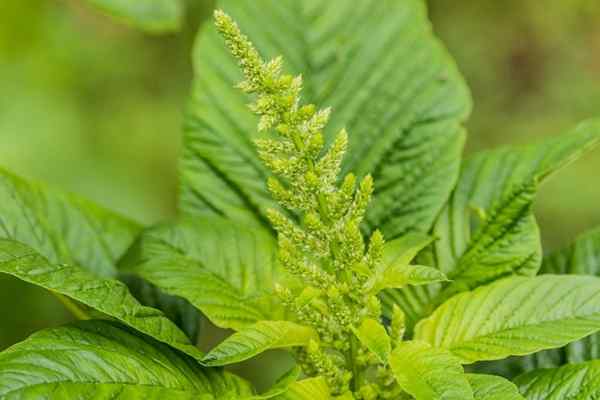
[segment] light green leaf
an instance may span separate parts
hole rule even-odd
[[[456,181],[465,135],[461,125],[471,109],[469,93],[452,60],[432,33],[424,2],[420,0],[367,0],[357,3],[344,0],[299,2],[295,0],[266,0],[259,3],[234,0],[221,0],[216,4],[234,18],[266,59],[282,55],[287,72],[303,75],[305,101],[336,110],[325,134],[327,142],[344,126],[349,132],[349,152],[344,162],[343,172],[354,171],[359,177],[371,172],[376,182],[373,206],[367,216],[370,227],[379,227],[389,240],[411,230],[426,232],[441,209]],[[180,209],[189,214],[223,214],[232,219],[264,223],[266,209],[275,206],[264,185],[268,173],[258,158],[251,140],[255,137],[256,118],[245,109],[249,99],[234,87],[241,77],[234,59],[227,53],[222,39],[208,23],[199,34],[194,57],[194,91],[186,119],[184,147],[180,173],[181,179]]]
[[[158,310],[142,306],[129,292],[127,288],[122,282],[111,279],[97,277],[84,269],[66,264],[55,264],[50,262],[28,246],[11,240],[0,239],[0,272],[12,275],[22,280],[47,289],[51,291],[68,297],[118,320],[162,342],[170,345],[198,359],[202,358],[203,354],[189,342],[184,333]]]
[[[218,327],[238,329],[263,319],[279,319],[284,317],[283,308],[273,293],[275,282],[281,274],[277,261],[276,242],[270,233],[258,228],[251,228],[217,217],[206,216],[180,219],[177,223],[159,226],[146,230],[119,263],[120,270],[140,276],[155,285],[166,293],[184,298],[200,310]]]
[[[238,332],[232,335],[213,349],[203,358],[202,363],[208,366],[221,366],[235,363],[243,361],[270,349],[284,348],[308,345],[309,341],[318,339],[316,332],[311,328],[287,321],[260,321],[255,324],[244,328]]]
[[[400,304],[412,324],[432,312],[434,307],[455,293],[479,286],[509,275],[533,276],[538,271],[541,261],[541,246],[537,225],[531,211],[531,205],[536,192],[536,184],[543,183],[548,176],[597,146],[600,140],[600,119],[583,122],[569,132],[538,145],[519,148],[507,148],[479,153],[465,161],[456,187],[448,203],[436,221],[432,233],[436,237],[430,258],[434,264],[418,259],[419,263],[434,265],[448,276],[452,283],[445,285],[409,288],[385,292],[382,298],[389,313],[392,303]],[[484,210],[485,219],[475,213],[474,209]]]
[[[290,370],[281,377],[277,381],[273,387],[272,387],[266,392],[264,394],[252,396],[250,400],[263,400],[275,398],[279,398],[280,395],[285,394],[289,390],[291,385],[295,384],[302,372],[301,368],[297,365]]]
[[[600,392],[600,361],[591,361],[591,362],[569,365],[554,369],[541,369],[524,374],[517,378],[515,382],[519,387],[521,392],[527,400],[593,400],[597,399]]]
[[[388,266],[382,265],[381,268],[378,268],[373,276],[366,284],[366,289],[373,293],[377,293],[381,290],[395,288],[402,288],[408,285],[425,285],[435,283],[444,282],[448,280],[442,272],[435,268],[418,265],[396,265]]]
[[[600,278],[580,276],[563,276],[545,275],[533,278],[517,277],[507,278],[469,292],[461,293],[443,304],[428,318],[418,323],[415,329],[415,339],[423,340],[434,346],[448,349],[465,363],[506,358],[511,355],[524,355],[546,349],[559,347],[600,330]]]
[[[139,336],[115,323],[104,321],[85,321],[68,326],[40,331],[21,343],[17,344],[0,354],[0,398],[5,400],[18,399],[72,399],[89,400],[96,399],[151,400],[155,399],[198,400],[232,399],[252,395],[251,388],[245,381],[221,370],[200,367],[196,362],[168,347],[147,337]]]
[[[544,258],[539,274],[567,274],[600,276],[600,229],[594,229],[580,236],[568,247],[552,253]],[[600,334],[597,333],[586,337],[579,341],[568,344],[566,349],[554,350],[558,352],[564,352],[564,358],[567,360],[562,360],[562,354],[553,356],[551,364],[545,360],[536,360],[538,365],[542,365],[546,367],[553,366],[559,366],[565,361],[572,363],[577,363],[590,360],[600,359]],[[539,358],[539,354],[534,354],[534,358]]]
[[[383,363],[387,363],[391,349],[391,342],[386,330],[381,323],[372,319],[365,319],[362,323],[354,332],[357,337],[364,346],[376,355],[379,360]]]
[[[148,33],[165,33],[174,32],[179,30],[183,21],[184,6],[182,0],[88,0],[88,2],[115,18]]]
[[[400,387],[411,395],[417,400],[464,400],[473,399],[473,393],[459,360],[446,350],[432,347],[427,343],[419,341],[408,341],[397,344],[390,358],[390,363],[394,375]]]
[[[108,277],[116,275],[115,262],[134,240],[140,229],[137,224],[81,198],[49,189],[40,184],[28,182],[0,168],[0,239],[10,239],[26,244],[54,263],[63,263],[79,265],[98,275]]]
[[[490,375],[476,374],[467,374],[467,378],[473,390],[474,400],[525,400],[519,392],[518,388],[511,382],[502,377]]]
[[[298,381],[291,384],[287,392],[275,398],[275,400],[330,400],[330,390],[324,378],[320,377],[310,378]]]
[[[425,235],[413,233],[409,233],[401,237],[385,243],[384,247],[383,258],[384,264],[395,266],[395,265],[399,265],[403,266],[409,264],[417,255],[420,251],[433,242],[433,238]]]

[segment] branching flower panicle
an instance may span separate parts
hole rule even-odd
[[[249,108],[259,116],[258,131],[273,131],[272,138],[254,140],[261,159],[274,175],[268,179],[267,186],[273,197],[292,215],[299,216],[297,221],[272,208],[267,214],[279,237],[279,260],[285,269],[302,280],[307,289],[301,294],[293,294],[288,288],[278,287],[277,291],[284,303],[295,315],[299,322],[313,326],[319,335],[320,342],[313,341],[306,349],[297,350],[297,359],[306,374],[325,376],[335,394],[342,394],[351,390],[356,398],[373,399],[386,397],[386,381],[377,386],[365,379],[366,370],[377,363],[357,340],[352,330],[366,318],[380,318],[381,307],[376,296],[362,290],[370,270],[382,261],[384,238],[377,230],[372,236],[367,250],[360,228],[373,191],[372,176],[363,177],[357,189],[355,175],[347,174],[338,185],[342,161],[348,145],[348,137],[345,130],[339,131],[330,147],[326,148],[323,131],[328,123],[331,112],[329,108],[318,110],[313,104],[301,104],[302,77],[283,74],[281,57],[265,62],[255,48],[230,17],[221,11],[215,11],[216,28],[224,38],[231,53],[238,61],[246,79],[237,86],[245,92],[256,96]]]

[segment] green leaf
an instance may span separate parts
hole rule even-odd
[[[600,361],[591,361],[591,362],[569,365],[554,369],[541,369],[524,374],[517,378],[515,382],[519,387],[521,392],[527,400],[592,400],[596,399],[600,390]]]
[[[274,399],[276,400],[330,400],[330,391],[328,385],[323,377],[317,377],[315,378],[310,378],[298,381],[291,384],[287,392]]]
[[[167,224],[151,228],[145,231],[120,262],[119,266],[122,271],[140,276],[155,285],[166,293],[184,298],[200,310],[218,327],[238,329],[263,319],[280,319],[284,317],[283,308],[273,293],[274,284],[282,273],[276,259],[277,253],[276,242],[270,233],[258,228],[251,228],[217,217],[206,216],[185,218],[173,224]]]
[[[88,2],[115,18],[148,33],[166,33],[178,31],[181,27],[183,20],[184,8],[182,0],[88,0]]]
[[[516,386],[511,382],[502,377],[490,375],[476,374],[467,374],[467,378],[473,390],[474,398],[476,400],[524,400]]]
[[[356,336],[365,347],[375,354],[382,363],[387,363],[391,349],[391,342],[386,330],[382,324],[375,320],[366,318],[358,328],[353,330]]]
[[[419,341],[408,341],[397,344],[390,358],[390,363],[394,375],[400,387],[411,395],[417,400],[464,400],[473,399],[473,393],[459,360],[446,350],[432,347],[427,343]]]
[[[116,275],[115,262],[134,240],[140,229],[138,225],[120,216],[81,198],[49,189],[40,184],[28,182],[0,168],[0,239],[10,239],[26,244],[54,263],[63,263],[79,265],[98,275],[108,277]]]
[[[512,273],[523,275],[535,275],[541,263],[538,231],[527,203],[532,203],[536,188],[531,183],[541,183],[554,172],[574,161],[600,143],[600,120],[591,120],[582,123],[569,132],[540,144],[521,148],[510,148],[490,151],[477,154],[466,161],[456,188],[447,206],[436,223],[434,233],[439,239],[434,244],[438,267],[456,284],[463,282],[470,288]],[[474,221],[469,215],[472,207],[485,210],[488,217],[482,221]],[[474,276],[473,267],[481,268],[481,277]],[[474,224],[474,230],[469,227]]]
[[[594,229],[580,236],[568,247],[555,252],[545,257],[540,272],[542,274],[564,274],[600,276],[600,229]],[[572,363],[577,363],[596,359],[600,359],[600,334],[596,333],[576,342],[571,343],[564,349],[566,361]],[[554,357],[558,360],[551,366],[560,366],[560,357]],[[548,367],[548,362],[544,364]]]
[[[143,305],[161,310],[165,315],[186,333],[192,343],[196,343],[200,332],[201,315],[197,309],[186,300],[179,297],[168,295],[150,283],[136,276],[130,275],[125,275],[120,278],[127,286],[132,295]]]
[[[252,396],[251,400],[262,400],[275,398],[279,398],[280,395],[285,394],[289,390],[291,385],[294,385],[297,381],[302,372],[300,366],[296,365],[290,370],[277,380],[277,382],[266,393],[259,395]]]
[[[197,348],[190,344],[184,333],[158,310],[142,306],[129,292],[126,286],[121,282],[116,280],[97,277],[84,269],[66,264],[56,264],[50,262],[28,246],[11,240],[0,239],[0,272],[12,275],[22,280],[47,289],[51,291],[68,297],[118,320],[162,342],[170,345],[200,360],[203,355]]]
[[[507,278],[469,292],[462,293],[445,302],[428,318],[418,323],[415,329],[415,339],[423,340],[434,346],[448,349],[465,363],[506,358],[511,355],[524,355],[546,349],[559,347],[600,330],[600,279],[594,277],[545,275],[533,278],[517,277]]]
[[[422,250],[432,242],[432,238],[424,235],[411,233],[385,243],[383,257],[383,263],[378,267],[372,277],[366,284],[366,288],[372,292],[377,293],[384,289],[397,288],[401,288],[407,285],[422,285],[446,281],[447,279],[445,275],[437,269],[429,267],[417,265],[409,265],[410,261]]]
[[[433,242],[433,238],[425,235],[413,233],[410,233],[401,237],[385,243],[384,247],[383,258],[384,264],[395,266],[396,265],[408,265],[417,255],[423,249]]]
[[[388,314],[392,304],[399,304],[405,311],[411,325],[432,312],[435,307],[455,293],[473,288],[510,275],[534,276],[541,264],[541,247],[538,228],[531,210],[537,184],[542,183],[554,172],[565,166],[596,146],[600,140],[600,119],[583,122],[569,132],[538,145],[519,148],[507,148],[479,153],[465,161],[456,187],[448,203],[436,221],[432,233],[438,239],[434,242],[430,259],[451,280],[450,284],[425,287],[410,287],[383,293],[382,298]],[[433,265],[425,261],[419,260],[420,264]],[[472,210],[484,210],[478,214]]]
[[[335,109],[325,135],[328,142],[343,126],[349,131],[349,151],[343,166],[343,172],[354,171],[359,177],[372,172],[376,183],[373,206],[367,216],[370,227],[380,227],[389,240],[411,230],[426,232],[441,209],[456,181],[465,135],[461,125],[471,109],[468,90],[449,56],[432,33],[424,3],[419,0],[365,0],[358,4],[344,0],[321,2],[299,2],[295,0],[267,0],[260,3],[232,0],[221,0],[216,4],[233,17],[266,59],[281,55],[286,63],[286,70],[304,77],[304,96],[306,101]],[[214,28],[208,24],[199,33],[194,56],[194,90],[186,118],[184,145],[180,174],[181,178],[180,209],[187,214],[219,214],[257,224],[265,223],[265,209],[276,206],[268,194],[264,183],[268,174],[258,158],[252,142],[257,119],[246,111],[247,98],[233,86],[240,81],[240,72]]]
[[[209,366],[221,366],[241,362],[270,349],[284,348],[307,345],[311,339],[316,341],[318,338],[316,332],[311,328],[287,321],[260,321],[252,325],[244,328],[238,332],[233,334],[208,353],[202,360],[203,364]]]
[[[0,398],[7,400],[14,399],[121,399],[126,400],[173,399],[178,400],[239,398],[252,395],[251,387],[241,379],[220,370],[200,367],[195,361],[148,337],[139,336],[117,324],[105,321],[85,321],[68,326],[40,331],[23,342],[17,344],[0,354]]]

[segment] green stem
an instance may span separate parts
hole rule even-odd
[[[82,320],[89,320],[90,316],[80,307],[71,299],[63,295],[58,293],[52,292],[57,299],[62,303],[64,307],[74,315],[77,319]]]
[[[357,346],[356,339],[353,334],[350,337],[350,344],[349,359],[350,369],[353,375],[351,383],[352,391],[354,392],[358,392],[360,387],[360,374],[359,369],[355,362],[357,355]]]

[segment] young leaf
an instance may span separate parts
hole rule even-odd
[[[222,218],[206,216],[180,219],[177,223],[163,225],[146,230],[119,263],[119,269],[144,278],[168,294],[183,297],[200,310],[216,325],[225,328],[240,329],[259,320],[282,318],[283,312],[272,293],[275,281],[281,274],[276,259],[276,243],[269,233],[259,228],[249,228]]]
[[[261,2],[260,7],[252,2],[233,0],[221,0],[217,4],[244,28],[266,59],[281,55],[285,59],[291,73],[304,75],[304,100],[335,109],[325,134],[327,143],[344,125],[351,134],[342,172],[354,171],[360,177],[372,172],[377,185],[368,218],[371,227],[379,226],[389,239],[411,230],[427,231],[446,200],[456,180],[465,135],[461,125],[470,109],[469,93],[453,62],[432,33],[423,1],[365,0],[358,4],[344,0],[301,4],[294,0],[270,0]],[[236,63],[227,53],[213,27],[207,24],[199,34],[194,57],[195,82],[193,96],[186,118],[184,146],[180,175],[182,179],[180,205],[182,211],[189,214],[211,213],[256,223],[265,223],[265,210],[276,205],[269,197],[264,181],[269,174],[258,158],[249,134],[256,131],[256,120],[244,111],[249,99],[234,87],[241,79]]]
[[[433,242],[433,238],[422,234],[410,233],[401,237],[385,243],[383,255],[385,264],[393,266],[398,265],[402,266],[407,265],[415,258],[420,251]]]
[[[251,400],[263,400],[275,398],[279,398],[290,390],[290,386],[295,384],[302,372],[301,368],[297,365],[282,376],[277,381],[266,393],[258,395],[253,396]]]
[[[117,19],[129,24],[148,33],[168,33],[180,30],[183,18],[184,8],[182,0],[88,0],[88,2]]]
[[[203,364],[209,366],[221,366],[235,363],[243,361],[270,349],[284,348],[298,346],[306,346],[311,339],[317,339],[316,332],[311,328],[287,321],[260,321],[255,324],[244,328],[238,332],[229,337],[208,353],[202,360]]]
[[[54,191],[35,183],[28,182],[0,168],[0,201],[1,209],[0,220],[1,224],[0,239],[10,239],[26,244],[54,263],[63,263],[79,265],[98,275],[109,277],[116,275],[116,260],[134,240],[140,229],[138,225],[120,216],[79,197]]]
[[[473,390],[474,400],[525,400],[521,395],[517,387],[511,382],[502,377],[490,375],[476,374],[466,374],[467,378]]]
[[[417,400],[464,400],[473,399],[473,393],[459,360],[446,350],[432,347],[427,343],[418,341],[406,341],[398,344],[390,357],[390,362],[395,378],[402,389],[410,394]]]
[[[501,359],[513,355],[524,355],[546,349],[558,347],[600,330],[600,279],[594,277],[545,275],[533,278],[515,277],[507,278],[469,292],[462,293],[450,299],[441,306],[428,318],[418,323],[415,329],[415,339],[423,340],[434,346],[448,349],[465,363],[471,363],[476,361]]]
[[[387,363],[391,349],[391,342],[385,328],[377,321],[373,319],[366,319],[362,322],[361,326],[354,330],[354,332],[357,337],[364,346],[376,355],[379,360],[383,363]]]
[[[105,399],[173,399],[177,400],[241,398],[253,395],[250,386],[240,378],[220,370],[201,367],[191,359],[162,344],[147,337],[138,336],[118,324],[105,321],[84,321],[68,326],[40,331],[25,341],[15,345],[0,354],[0,398],[5,399]]]
[[[310,378],[298,381],[291,384],[286,392],[278,397],[274,400],[329,400],[331,397],[329,388],[324,378],[320,377]]]
[[[186,336],[168,319],[158,310],[142,306],[129,292],[126,286],[121,282],[116,280],[97,277],[81,268],[64,264],[53,264],[26,245],[10,240],[0,239],[0,272],[12,275],[22,280],[44,288],[74,300],[112,317],[162,342],[170,345],[197,359],[201,359],[203,355],[196,347],[190,344]]]
[[[524,397],[528,400],[594,400],[600,392],[600,361],[591,361],[591,362],[569,365],[554,369],[542,369],[533,371],[520,376],[515,381]]]
[[[382,268],[378,269],[370,280],[366,282],[366,287],[370,292],[375,293],[385,289],[398,288],[402,288],[408,285],[424,285],[447,281],[448,279],[442,272],[435,268],[418,265],[397,265],[387,266],[383,265]]]

